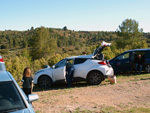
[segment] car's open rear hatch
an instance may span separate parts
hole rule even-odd
[[[103,41],[101,45],[95,50],[94,50],[93,54],[93,58],[99,59],[103,59],[103,54],[101,54],[101,53],[105,47],[112,45],[110,44],[112,43],[108,43],[104,41]]]

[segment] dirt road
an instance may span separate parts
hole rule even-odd
[[[38,94],[40,98],[38,101],[34,102],[35,110],[38,113],[55,113],[82,112],[90,112],[88,113],[100,112],[104,113],[105,112],[127,112],[127,111],[132,109],[133,108],[144,108],[149,110],[150,106],[150,79],[148,78],[147,78],[143,80],[139,79],[135,79],[129,78],[131,79],[120,79],[117,84],[110,84],[106,79],[101,85],[95,86],[88,86],[85,84],[75,84],[73,88],[66,89],[64,84],[61,87],[61,89],[54,88],[53,90],[41,91],[33,92],[37,94]],[[80,86],[82,87],[77,87]]]

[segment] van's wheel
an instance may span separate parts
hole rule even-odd
[[[150,73],[150,65],[149,64],[145,66],[145,71],[146,73]]]
[[[47,89],[52,87],[52,79],[51,81],[50,77],[46,76],[41,76],[38,81],[38,85],[40,88]]]
[[[102,73],[97,71],[93,71],[89,73],[87,77],[87,80],[88,84],[93,85],[99,85],[104,79],[104,77]]]

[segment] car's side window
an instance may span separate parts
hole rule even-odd
[[[87,59],[85,58],[76,58],[74,62],[74,66],[76,64],[80,64],[85,62]]]
[[[66,65],[66,61],[68,60],[65,59],[60,61],[55,65],[55,68],[65,66]]]
[[[130,53],[126,53],[124,54],[123,54],[117,57],[116,60],[117,60],[129,59],[129,57]]]
[[[66,61],[69,62],[72,66],[74,62],[74,59],[70,59]]]
[[[145,57],[148,58],[150,58],[150,51],[146,51],[145,53]]]
[[[130,59],[133,63],[134,62],[135,56],[134,54],[135,52],[131,52]]]

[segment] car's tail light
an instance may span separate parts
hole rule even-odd
[[[0,62],[4,62],[3,58],[0,56]]]
[[[105,61],[101,61],[103,62],[98,62],[98,64],[105,65],[107,65]]]

